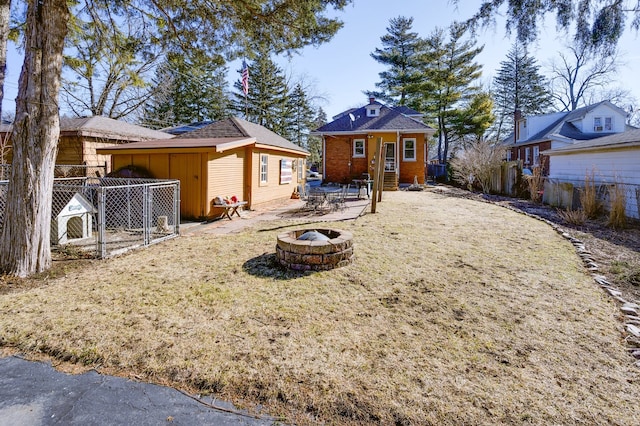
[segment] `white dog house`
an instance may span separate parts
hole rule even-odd
[[[97,211],[93,206],[84,196],[79,193],[70,194],[60,193],[54,193],[52,209],[51,244],[64,244],[72,240],[88,238],[92,236],[93,216]]]

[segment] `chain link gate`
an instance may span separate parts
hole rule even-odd
[[[71,245],[87,253],[93,252],[96,257],[104,258],[116,255],[135,248],[150,245],[179,235],[180,220],[179,207],[180,194],[179,181],[170,180],[120,178],[99,178],[71,178],[55,179],[52,197],[51,242],[52,246],[60,246]],[[7,180],[0,183],[0,229],[2,226],[6,200]]]

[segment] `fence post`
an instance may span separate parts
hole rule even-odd
[[[97,251],[101,258],[107,258],[106,231],[106,195],[104,187],[98,187],[97,190],[98,212],[98,234]]]
[[[175,233],[180,236],[180,181],[176,181],[174,185],[174,219]]]
[[[150,244],[150,231],[151,213],[150,215],[151,207],[151,192],[148,184],[143,184],[143,216],[142,221],[143,233],[144,245],[147,246]]]

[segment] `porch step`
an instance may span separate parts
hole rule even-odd
[[[385,191],[393,191],[398,190],[398,181],[397,176],[395,172],[385,172],[384,174],[383,189]]]

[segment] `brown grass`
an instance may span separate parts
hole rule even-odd
[[[62,277],[41,282],[41,288],[15,289],[0,296],[0,343],[31,354],[45,353],[54,357],[133,377],[215,394],[247,408],[262,403],[270,413],[297,424],[637,424],[640,418],[638,372],[623,345],[618,307],[587,276],[571,245],[542,223],[497,206],[424,192],[385,193],[377,212],[354,221],[326,225],[353,231],[357,258],[352,266],[321,273],[300,274],[282,270],[273,263],[276,235],[286,229],[300,229],[303,225],[288,221],[262,224],[237,235],[185,237],[107,261],[93,261],[81,269],[71,269]]]
[[[585,223],[587,219],[585,212],[581,209],[573,210],[569,208],[563,210],[558,210],[558,214],[562,220],[572,225],[581,225]]]
[[[626,217],[626,196],[624,186],[618,183],[616,183],[608,187],[608,193],[610,200],[610,210],[607,225],[615,229],[621,229],[625,227],[627,222]]]
[[[579,197],[582,209],[589,220],[590,219],[595,219],[602,215],[604,208],[602,201],[598,197],[598,192],[594,176],[596,171],[593,171],[585,176],[585,182],[584,187],[580,189],[580,193]]]

